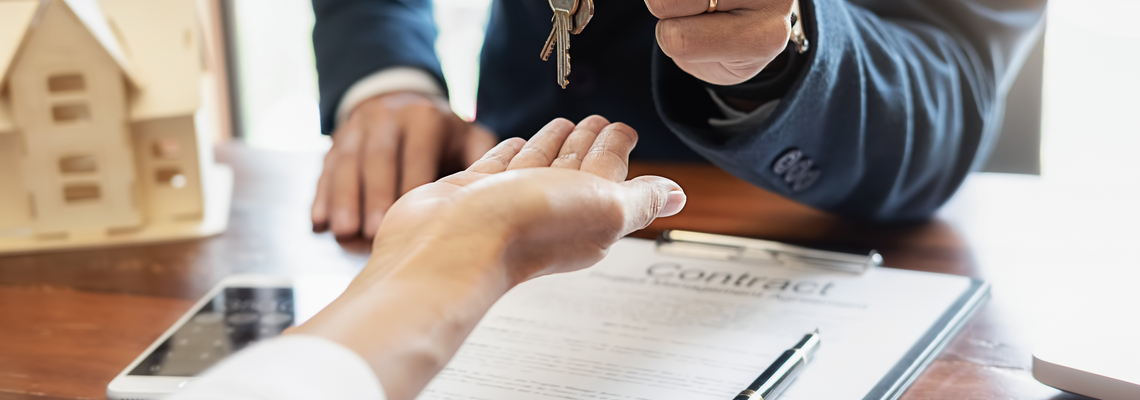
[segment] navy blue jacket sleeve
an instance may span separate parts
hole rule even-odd
[[[313,31],[313,42],[316,55],[320,96],[320,109],[322,130],[326,135],[334,129],[336,109],[342,97],[353,84],[372,73],[389,67],[400,66],[420,68],[438,78],[441,88],[446,88],[440,64],[434,49],[437,32],[434,24],[431,0],[312,0],[316,21]]]
[[[763,188],[814,207],[851,217],[882,222],[927,219],[952,195],[970,171],[980,168],[1001,125],[1005,94],[1042,27],[1045,0],[802,0],[812,47],[802,70],[771,116],[753,126],[735,128],[711,127],[707,119],[719,117],[719,111],[712,102],[705,85],[682,71],[658,49],[653,62],[654,98],[664,122],[691,148],[729,172]]]

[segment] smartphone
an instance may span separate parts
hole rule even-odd
[[[299,324],[313,315],[337,297],[352,278],[341,276],[319,276],[285,277],[257,275],[237,275],[225,279],[210,291],[125,369],[107,385],[107,398],[115,400],[143,400],[158,399],[175,392],[200,374],[226,357],[258,342],[279,336],[286,328]]]

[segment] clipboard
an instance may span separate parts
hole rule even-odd
[[[656,248],[659,253],[675,256],[746,262],[772,263],[788,267],[813,267],[857,274],[862,274],[870,268],[883,265],[883,258],[875,249],[864,255],[815,249],[771,241],[756,239],[679,230],[667,230],[657,239]]]
[[[580,271],[543,277],[515,287],[490,310],[446,368],[428,386],[418,400],[533,399],[547,400],[652,398],[692,400],[729,400],[805,332],[819,327],[824,336],[818,359],[802,373],[782,397],[788,399],[897,400],[972,316],[990,293],[988,283],[966,277],[882,267],[882,256],[875,252],[852,254],[732,237],[673,231],[656,241],[628,238],[620,240],[596,266]]]
[[[984,303],[990,295],[990,285],[982,280],[972,279],[970,286],[909,351],[897,363],[864,398],[864,400],[894,400],[900,398],[905,391],[937,357]]]
[[[855,274],[862,274],[873,268],[883,266],[883,256],[876,250],[871,250],[865,255],[824,250],[792,245],[779,242],[748,238],[679,230],[666,230],[656,240],[656,251],[661,254],[675,256],[755,263],[776,264],[791,268],[818,268]],[[969,287],[890,371],[879,382],[863,400],[897,400],[942,351],[978,310],[990,294],[990,284],[977,279],[971,279]]]

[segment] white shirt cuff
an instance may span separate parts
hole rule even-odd
[[[385,400],[384,392],[372,369],[359,355],[339,344],[319,337],[300,335],[285,335],[250,347],[226,359],[206,372],[167,400],[303,400],[320,399]]]
[[[432,75],[418,68],[406,67],[392,67],[374,73],[356,82],[343,96],[338,106],[336,118],[338,124],[344,121],[356,106],[368,99],[383,94],[400,91],[411,91],[436,96],[443,96],[443,90]]]
[[[721,128],[727,128],[739,126],[745,124],[752,126],[757,126],[767,119],[775,110],[780,103],[780,99],[773,100],[765,103],[756,109],[750,112],[742,112],[730,106],[721,99],[715,92],[710,89],[706,88],[714,102],[726,117],[725,119],[713,118],[709,118],[709,123],[712,127]]]

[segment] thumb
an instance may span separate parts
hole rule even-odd
[[[620,184],[623,188],[621,198],[625,219],[622,236],[646,227],[657,218],[673,216],[682,210],[688,198],[678,184],[671,180],[657,176],[642,176]]]

